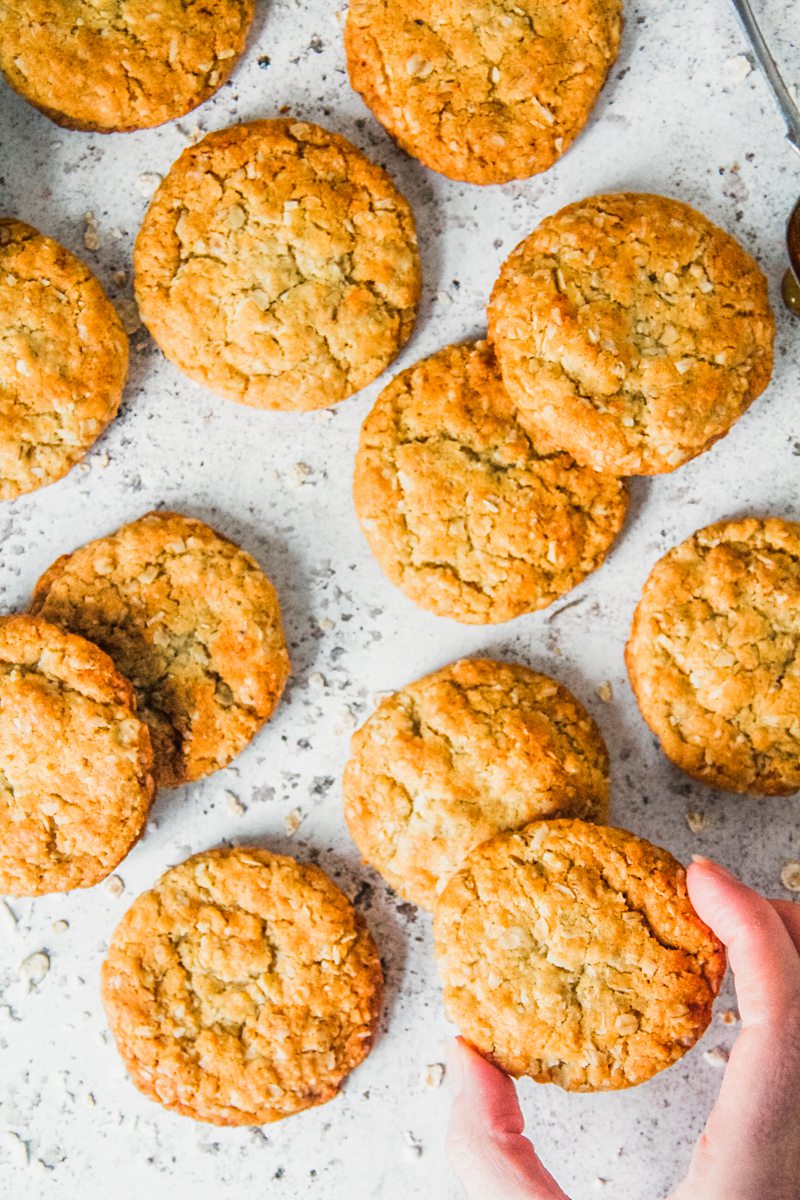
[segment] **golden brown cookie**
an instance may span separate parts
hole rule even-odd
[[[183,152],[156,193],[135,245],[136,295],[141,315],[163,352],[191,377],[221,395],[258,408],[300,410],[324,407],[350,396],[382,373],[412,332],[420,290],[420,268],[413,214],[386,173],[343,138],[314,125],[288,120],[264,120],[214,132]]]
[[[608,817],[609,759],[600,729],[565,686],[520,664],[464,658],[403,688],[386,699],[352,739],[352,755],[345,769],[343,785],[346,820],[361,854],[405,899],[431,910],[440,891],[475,846],[502,831],[519,828],[538,818],[573,815],[601,821]]]
[[[321,869],[260,849],[245,847],[204,852],[171,869],[132,905],[115,931],[102,972],[102,999],[117,1046],[135,1085],[150,1098],[186,1116],[219,1125],[264,1124],[323,1103],[336,1096],[344,1079],[370,1052],[381,1012],[383,980],[379,954],[360,915]]]
[[[726,958],[721,943],[696,914],[687,896],[684,869],[670,854],[623,830],[572,820],[536,821],[519,832],[500,835],[475,849],[442,893],[437,906],[434,927],[437,959],[444,984],[446,1009],[472,1046],[515,1077],[524,1075],[574,1091],[612,1090],[639,1084],[680,1058],[700,1037],[710,1021],[712,1005],[724,975]]]
[[[490,346],[484,341],[449,347],[403,371],[384,388],[363,425],[355,466],[354,497],[358,517],[373,554],[389,578],[420,606],[467,623],[497,623],[545,607],[600,565],[623,522],[628,497],[623,482],[582,467],[543,437],[532,438],[517,422]]]
[[[622,23],[621,0],[494,0],[446,0],[350,0],[344,39],[351,83],[399,145],[431,168],[456,179],[479,184],[499,183],[530,176],[548,168],[568,149],[585,124],[619,48]]]
[[[36,584],[30,610],[101,645],[135,687],[141,715],[149,726],[155,753],[155,775],[160,786],[174,786],[199,778],[230,763],[269,718],[281,696],[290,668],[275,590],[252,557],[200,521],[170,512],[153,512],[58,559]]]
[[[104,132],[125,131],[154,126],[185,114],[211,96],[225,82],[242,53],[253,16],[255,0],[160,0],[156,3],[131,0],[0,0],[0,68],[13,88],[52,119],[67,128]]]
[[[38,618],[24,615],[0,616],[0,894],[29,896],[92,886],[110,874],[141,836],[153,798],[152,751],[147,726],[137,717],[133,691],[106,654],[87,641]]]
[[[800,789],[800,524],[772,517],[721,522],[703,529],[665,555],[653,568],[635,614],[625,661],[643,717],[660,740],[665,754],[686,772],[709,785],[730,791],[772,795],[790,794]]]
[[[87,266],[62,246],[21,221],[0,218],[0,501],[9,500],[60,479],[80,460],[117,413],[128,367],[128,341],[114,307]]]
[[[543,431],[578,460],[598,470],[623,475],[668,473],[706,449],[723,436],[768,384],[772,370],[774,326],[765,277],[751,256],[730,236],[687,205],[658,195],[625,193],[589,197],[549,217],[506,259],[489,305],[489,327],[507,387],[527,428]]]

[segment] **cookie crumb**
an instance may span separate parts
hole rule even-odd
[[[50,969],[50,958],[44,950],[33,953],[19,964],[19,976],[26,981],[33,987],[41,983],[47,975]]]
[[[287,473],[287,479],[289,486],[296,489],[303,486],[311,475],[311,468],[306,464],[302,462],[297,462],[291,467]]]
[[[29,1164],[29,1152],[28,1143],[16,1134],[11,1131],[7,1131],[3,1136],[1,1144],[7,1156],[16,1167],[27,1167]]]
[[[422,1074],[422,1081],[425,1088],[434,1089],[439,1088],[444,1080],[445,1072],[444,1064],[440,1062],[427,1064]]]
[[[726,1026],[734,1026],[740,1019],[738,1011],[734,1009],[721,1010],[717,1017],[720,1023]]]
[[[230,812],[236,816],[242,816],[246,811],[246,807],[241,801],[239,797],[229,789],[225,795]]]
[[[142,328],[142,322],[139,313],[138,307],[134,299],[122,299],[116,301],[116,308],[125,332],[130,336]]]
[[[327,682],[325,676],[319,672],[315,672],[309,677],[308,682],[309,686],[315,690],[323,690],[326,686]]]
[[[733,83],[742,83],[751,73],[753,68],[749,58],[743,54],[728,57],[725,64],[726,72],[729,81]]]
[[[5,928],[10,932],[15,932],[17,927],[17,918],[13,911],[6,902],[0,900],[0,921]]]
[[[121,896],[124,891],[124,883],[121,877],[117,875],[112,875],[106,880],[105,889],[108,894],[115,898]]]
[[[84,216],[85,228],[83,238],[83,243],[87,250],[94,252],[100,249],[100,239],[93,212],[87,211]]]
[[[162,181],[163,176],[154,172],[147,172],[139,175],[136,182],[138,190],[143,197],[150,197]]]
[[[60,919],[53,922],[51,926],[52,931],[59,934],[66,932],[69,928],[69,922],[63,919]]]
[[[706,827],[707,819],[705,815],[697,811],[688,811],[685,815],[686,822],[691,832],[698,833]]]
[[[285,816],[284,821],[286,832],[289,837],[293,836],[297,831],[304,820],[304,816],[299,808],[295,808]]]
[[[796,860],[790,860],[783,867],[780,877],[783,887],[792,892],[800,892],[800,861]]]
[[[324,617],[318,623],[318,627],[322,633],[326,633],[332,631],[335,627],[335,623],[330,618]]]
[[[721,1046],[716,1046],[704,1052],[703,1056],[706,1063],[717,1068],[724,1068],[728,1061],[729,1057],[729,1051]]]
[[[605,681],[597,688],[597,694],[600,700],[605,703],[610,703],[613,699],[613,689],[610,681]]]
[[[337,723],[334,728],[334,733],[339,734],[354,730],[357,725],[357,718],[350,707],[346,705],[340,710]]]

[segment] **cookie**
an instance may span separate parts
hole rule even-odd
[[[118,411],[128,367],[128,340],[113,306],[87,266],[62,246],[21,221],[0,218],[0,501],[9,500],[60,479],[82,458]]]
[[[263,120],[214,132],[184,151],[156,193],[134,247],[135,287],[140,313],[162,351],[189,376],[224,397],[263,409],[304,410],[327,406],[356,392],[384,371],[411,333],[422,283],[413,213],[386,173],[343,138],[314,125],[288,120]]]
[[[134,686],[142,716],[149,726],[154,747],[156,777],[160,786],[174,786],[200,778],[229,764],[269,718],[280,699],[290,668],[275,590],[252,557],[200,521],[170,512],[153,512],[58,559],[37,583],[30,610],[101,645]]]
[[[244,847],[203,852],[172,868],[131,906],[115,931],[102,970],[102,1000],[119,1051],[135,1085],[150,1098],[188,1117],[219,1125],[254,1125],[275,1121],[335,1097],[344,1079],[369,1054],[381,1012],[383,981],[379,955],[360,915],[320,868],[259,849]]]
[[[670,854],[627,832],[574,820],[536,821],[519,832],[500,835],[474,850],[439,898],[434,925],[436,952],[449,1015],[475,1049],[517,1078],[524,1075],[574,1091],[617,1089],[639,1084],[679,1059],[705,1031],[725,970],[725,953],[720,942],[694,911],[687,896],[684,869]]]
[[[344,33],[350,82],[398,144],[429,167],[455,179],[478,184],[501,183],[546,171],[569,147],[585,125],[619,49],[622,23],[621,0],[538,0],[511,5],[500,0],[484,0],[477,5],[454,0],[444,6],[429,0],[351,0]]]
[[[1,0],[0,5],[0,68],[11,87],[58,124],[74,129],[103,132],[126,131],[155,126],[189,112],[212,95],[225,82],[243,51],[254,12],[254,0],[158,0],[158,4],[119,0]]]
[[[141,836],[153,798],[152,751],[147,728],[137,716],[131,685],[117,671],[111,659],[91,643],[38,618],[24,615],[0,616],[0,894],[32,896],[92,886],[111,873]]]
[[[734,239],[684,203],[654,195],[625,193],[589,197],[547,218],[513,252],[503,266],[489,305],[489,327],[506,385],[526,426],[546,433],[581,463],[617,475],[651,475],[670,471],[698,455],[723,436],[765,388],[772,372],[774,327],[766,280],[755,261]]]
[[[423,908],[432,909],[438,894],[473,848],[501,831],[519,828],[540,817],[574,815],[602,821],[608,815],[609,759],[599,728],[573,695],[561,684],[522,665],[481,659],[462,659],[409,685],[387,698],[352,739],[352,755],[343,777],[346,822],[364,860],[374,866],[400,895]]]
[[[397,375],[380,394],[362,429],[355,467],[354,496],[357,515],[374,556],[391,581],[422,607],[469,624],[501,622],[549,605],[600,565],[623,522],[628,499],[624,483],[577,465],[569,455],[554,448],[545,437],[532,438],[518,423],[489,344],[484,341],[448,347]]]
[[[800,789],[800,524],[772,517],[721,522],[703,529],[665,555],[652,570],[635,613],[626,655],[629,676],[643,717],[659,739],[666,755],[688,774],[718,789],[767,795],[788,795]]]

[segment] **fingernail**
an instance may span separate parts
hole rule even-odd
[[[711,860],[706,857],[706,856],[698,854],[692,854],[691,858],[693,862],[701,865],[706,864],[710,864]]]
[[[452,1038],[447,1041],[445,1048],[445,1055],[447,1070],[447,1078],[453,1094],[461,1090],[463,1079],[463,1069],[459,1044],[457,1040]]]

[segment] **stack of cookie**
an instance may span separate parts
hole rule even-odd
[[[489,341],[448,348],[406,370],[383,390],[363,427],[355,464],[354,499],[361,526],[380,567],[412,600],[438,614],[471,623],[496,623],[549,605],[600,565],[623,524],[627,500],[624,476],[672,471],[720,439],[767,385],[772,371],[774,326],[765,278],[755,262],[732,238],[685,204],[647,193],[592,196],[546,219],[508,258],[493,289],[488,311]]]
[[[725,968],[725,954],[719,942],[695,914],[688,899],[683,868],[668,854],[631,834],[607,827],[610,761],[598,726],[564,686],[519,664],[469,658],[452,664],[386,698],[354,738],[343,782],[346,820],[362,856],[405,898],[434,913],[435,940],[448,1013],[474,1045],[504,1069],[579,1091],[632,1086],[672,1063],[692,1046],[707,1026]]]
[[[227,765],[275,710],[290,670],[275,590],[254,559],[200,521],[169,512],[152,513],[57,560],[37,583],[29,614],[0,617],[0,793],[3,797],[0,848],[0,892],[31,895],[93,885],[113,870],[143,832],[156,786],[174,787]]]

